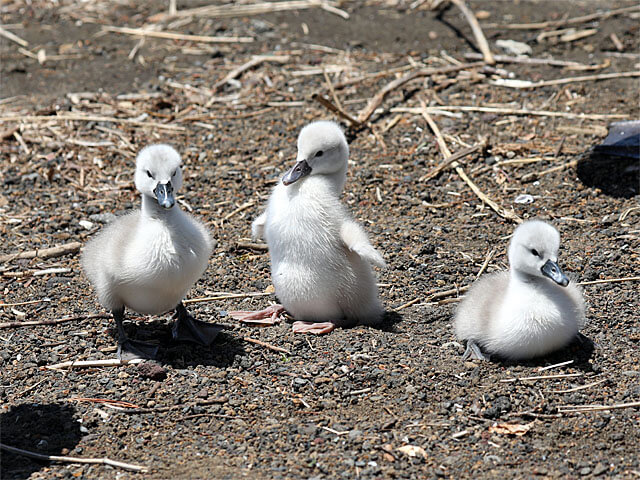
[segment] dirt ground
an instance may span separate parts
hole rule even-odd
[[[635,5],[624,1],[572,1],[468,2],[479,17],[494,54],[506,54],[495,45],[500,38],[528,43],[534,57],[577,62],[591,69],[499,62],[493,71],[479,66],[418,79],[390,92],[365,128],[354,128],[310,98],[316,91],[334,101],[328,81],[345,110],[355,117],[379,90],[398,75],[465,62],[477,44],[467,23],[455,6],[438,13],[426,9],[428,2],[341,2],[348,20],[321,8],[225,18],[197,16],[161,20],[162,30],[186,34],[253,37],[254,42],[226,44],[147,38],[101,30],[103,26],[142,27],[169,2],[3,1],[0,13],[4,29],[29,42],[25,47],[0,35],[0,227],[0,256],[88,240],[110,218],[140,204],[131,180],[136,152],[147,143],[171,142],[183,155],[186,176],[180,204],[209,225],[216,244],[208,269],[187,298],[267,292],[261,296],[213,300],[187,305],[195,317],[228,326],[210,349],[170,342],[170,316],[144,318],[129,312],[128,334],[160,343],[159,365],[53,370],[44,367],[64,361],[115,359],[114,323],[97,302],[74,253],[43,259],[9,259],[0,264],[0,432],[2,444],[44,454],[111,459],[147,467],[147,474],[107,466],[42,462],[2,450],[1,478],[275,478],[640,478],[640,408],[624,406],[640,400],[638,280],[584,284],[588,307],[587,342],[577,342],[554,355],[529,362],[463,362],[450,324],[460,288],[473,282],[488,257],[485,273],[507,268],[506,248],[515,223],[493,212],[451,168],[427,180],[423,177],[444,159],[420,111],[401,108],[443,107],[433,115],[453,153],[486,138],[488,147],[461,160],[463,170],[498,206],[523,218],[543,218],[556,226],[562,235],[560,263],[576,282],[627,278],[639,275],[640,173],[638,161],[593,155],[613,116],[638,119],[638,78],[618,78],[517,89],[495,85],[503,79],[538,81],[640,70],[638,10],[570,26],[508,30],[505,24],[553,21]],[[228,310],[262,308],[273,300],[267,251],[248,247],[251,220],[261,212],[272,187],[294,159],[296,134],[307,122],[332,117],[347,129],[352,159],[343,199],[389,264],[377,273],[386,314],[383,328],[357,327],[318,337],[294,335],[288,323],[262,328],[243,326],[226,316]],[[220,79],[258,54],[278,55],[224,83]],[[572,27],[588,36],[571,41],[539,34]],[[616,405],[620,408],[568,413],[573,405]],[[72,316],[77,319],[55,324],[6,326],[16,322],[54,320]],[[499,111],[446,110],[452,106],[491,107]],[[559,113],[555,116],[513,113],[523,109]],[[521,193],[533,196],[532,204],[515,203]],[[279,352],[244,339],[255,339],[287,351]],[[202,3],[179,1],[179,11]],[[543,374],[556,378],[518,380]]]

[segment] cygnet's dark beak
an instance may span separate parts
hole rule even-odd
[[[172,208],[175,203],[175,199],[173,193],[173,188],[170,181],[165,184],[159,183],[153,191],[156,196],[159,205],[166,209]]]
[[[569,284],[569,280],[567,276],[563,273],[561,269],[557,263],[549,260],[541,267],[542,274],[553,280],[553,281],[562,286],[565,287]]]
[[[291,169],[283,176],[282,181],[284,185],[290,185],[311,173],[312,169],[309,165],[305,159],[296,163],[292,169]]]

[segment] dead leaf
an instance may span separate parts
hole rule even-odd
[[[507,435],[512,435],[521,436],[526,434],[532,427],[534,422],[527,424],[519,424],[497,423],[489,427],[489,432],[492,433]]]
[[[271,294],[275,293],[275,288],[271,283],[269,286],[265,288],[264,293]]]
[[[397,448],[398,451],[405,454],[410,457],[416,457],[421,456],[426,459],[427,457],[426,451],[421,447],[413,445],[407,445]]]

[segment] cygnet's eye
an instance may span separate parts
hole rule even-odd
[[[146,175],[147,173],[148,177],[153,179],[153,176],[149,170],[146,170]]]
[[[324,152],[321,150],[320,150],[316,152],[315,157],[320,157],[322,156]]]
[[[539,252],[535,249],[531,249],[531,253],[535,256],[539,257],[540,256]]]

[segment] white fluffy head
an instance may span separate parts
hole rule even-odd
[[[560,243],[560,236],[557,230],[551,225],[545,222],[538,220],[531,220],[522,224],[516,228],[509,246],[508,253],[511,269],[523,273],[533,276],[543,277],[542,268],[548,261],[556,263],[558,256],[558,251]]]
[[[139,152],[136,162],[135,180],[135,184],[138,191],[143,194],[155,198],[156,196],[154,191],[159,184],[164,184],[171,183],[172,190],[177,192],[182,186],[181,158],[177,151],[171,146],[163,144],[149,145]]]
[[[297,145],[298,147],[297,158],[297,162],[306,161],[311,169],[310,175],[321,174],[331,174],[343,171],[346,172],[349,153],[348,145],[344,134],[340,128],[336,123],[329,121],[318,121],[309,124],[302,129],[298,137]]]

